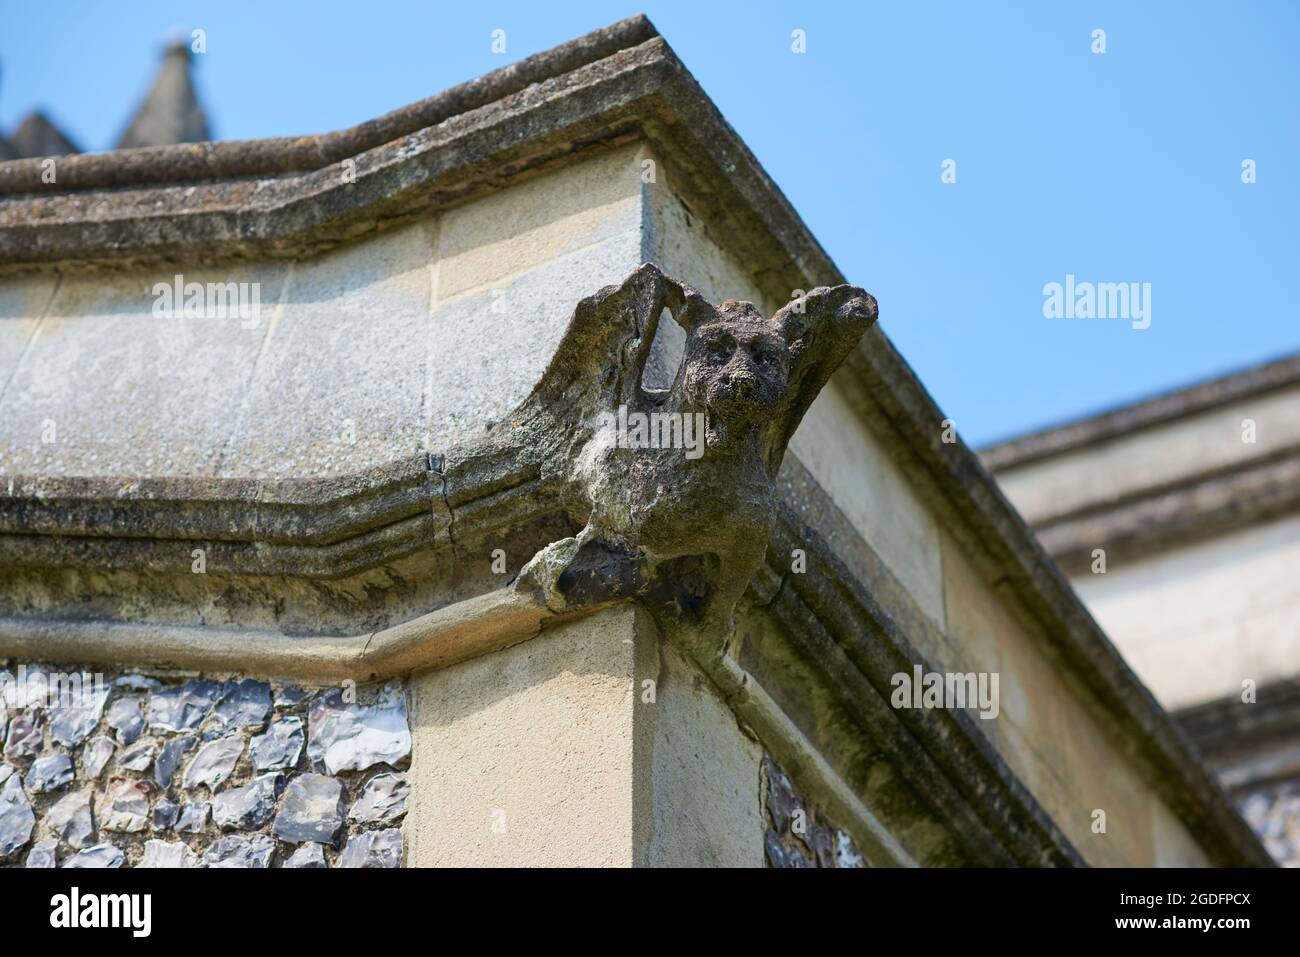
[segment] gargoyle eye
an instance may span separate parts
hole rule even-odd
[[[723,340],[711,340],[706,345],[705,349],[706,357],[711,361],[724,361],[729,358],[731,351],[730,344]]]

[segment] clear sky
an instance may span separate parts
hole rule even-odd
[[[646,12],[786,194],[845,274],[877,295],[884,327],[967,441],[976,446],[1299,350],[1300,323],[1290,299],[1300,248],[1300,4],[1292,0],[1220,2],[704,2],[286,2],[79,2],[0,0],[0,131],[10,131],[30,109],[42,107],[85,150],[111,147],[152,78],[164,38],[204,28],[208,52],[196,58],[197,84],[217,136],[223,139],[324,132],[363,121],[636,12]],[[1085,281],[1150,283],[1150,327],[1122,319],[1045,318],[1044,285]],[[505,55],[490,50],[495,29],[506,30]],[[795,29],[806,31],[806,53],[791,51]],[[956,183],[942,182],[944,160],[955,160]],[[1255,184],[1241,182],[1246,159],[1255,160]],[[1097,29],[1105,30],[1105,53],[1092,53]]]

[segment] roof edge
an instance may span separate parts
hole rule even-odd
[[[979,450],[980,457],[989,471],[1002,471],[1097,444],[1133,431],[1150,428],[1300,383],[1300,353],[1280,358],[1159,394],[1153,397],[1113,408],[1097,414],[1019,436]]]
[[[445,121],[659,36],[657,29],[644,14],[638,14],[353,127],[324,134],[121,149],[59,158],[56,183],[42,183],[42,158],[31,158],[0,163],[0,195],[70,193],[78,190],[200,181],[237,177],[270,176],[315,170]]]

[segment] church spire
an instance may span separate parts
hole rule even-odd
[[[66,155],[78,153],[80,149],[42,112],[38,110],[30,113],[11,135],[8,144],[17,157],[42,157]]]
[[[143,147],[205,141],[211,138],[205,114],[197,100],[190,70],[190,48],[185,42],[176,42],[166,49],[162,65],[152,87],[118,143],[117,148]]]

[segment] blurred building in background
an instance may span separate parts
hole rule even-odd
[[[1300,356],[1293,356],[989,448],[981,457],[1064,571],[1094,616],[1142,679],[1199,746],[1276,858],[1300,866]]]
[[[116,144],[117,148],[157,146],[208,141],[212,138],[205,113],[198,101],[191,74],[191,57],[189,45],[177,42],[166,47],[160,68],[147,94],[133,115]],[[33,110],[7,135],[0,133],[0,161],[68,155],[83,152],[73,139],[40,110]]]

